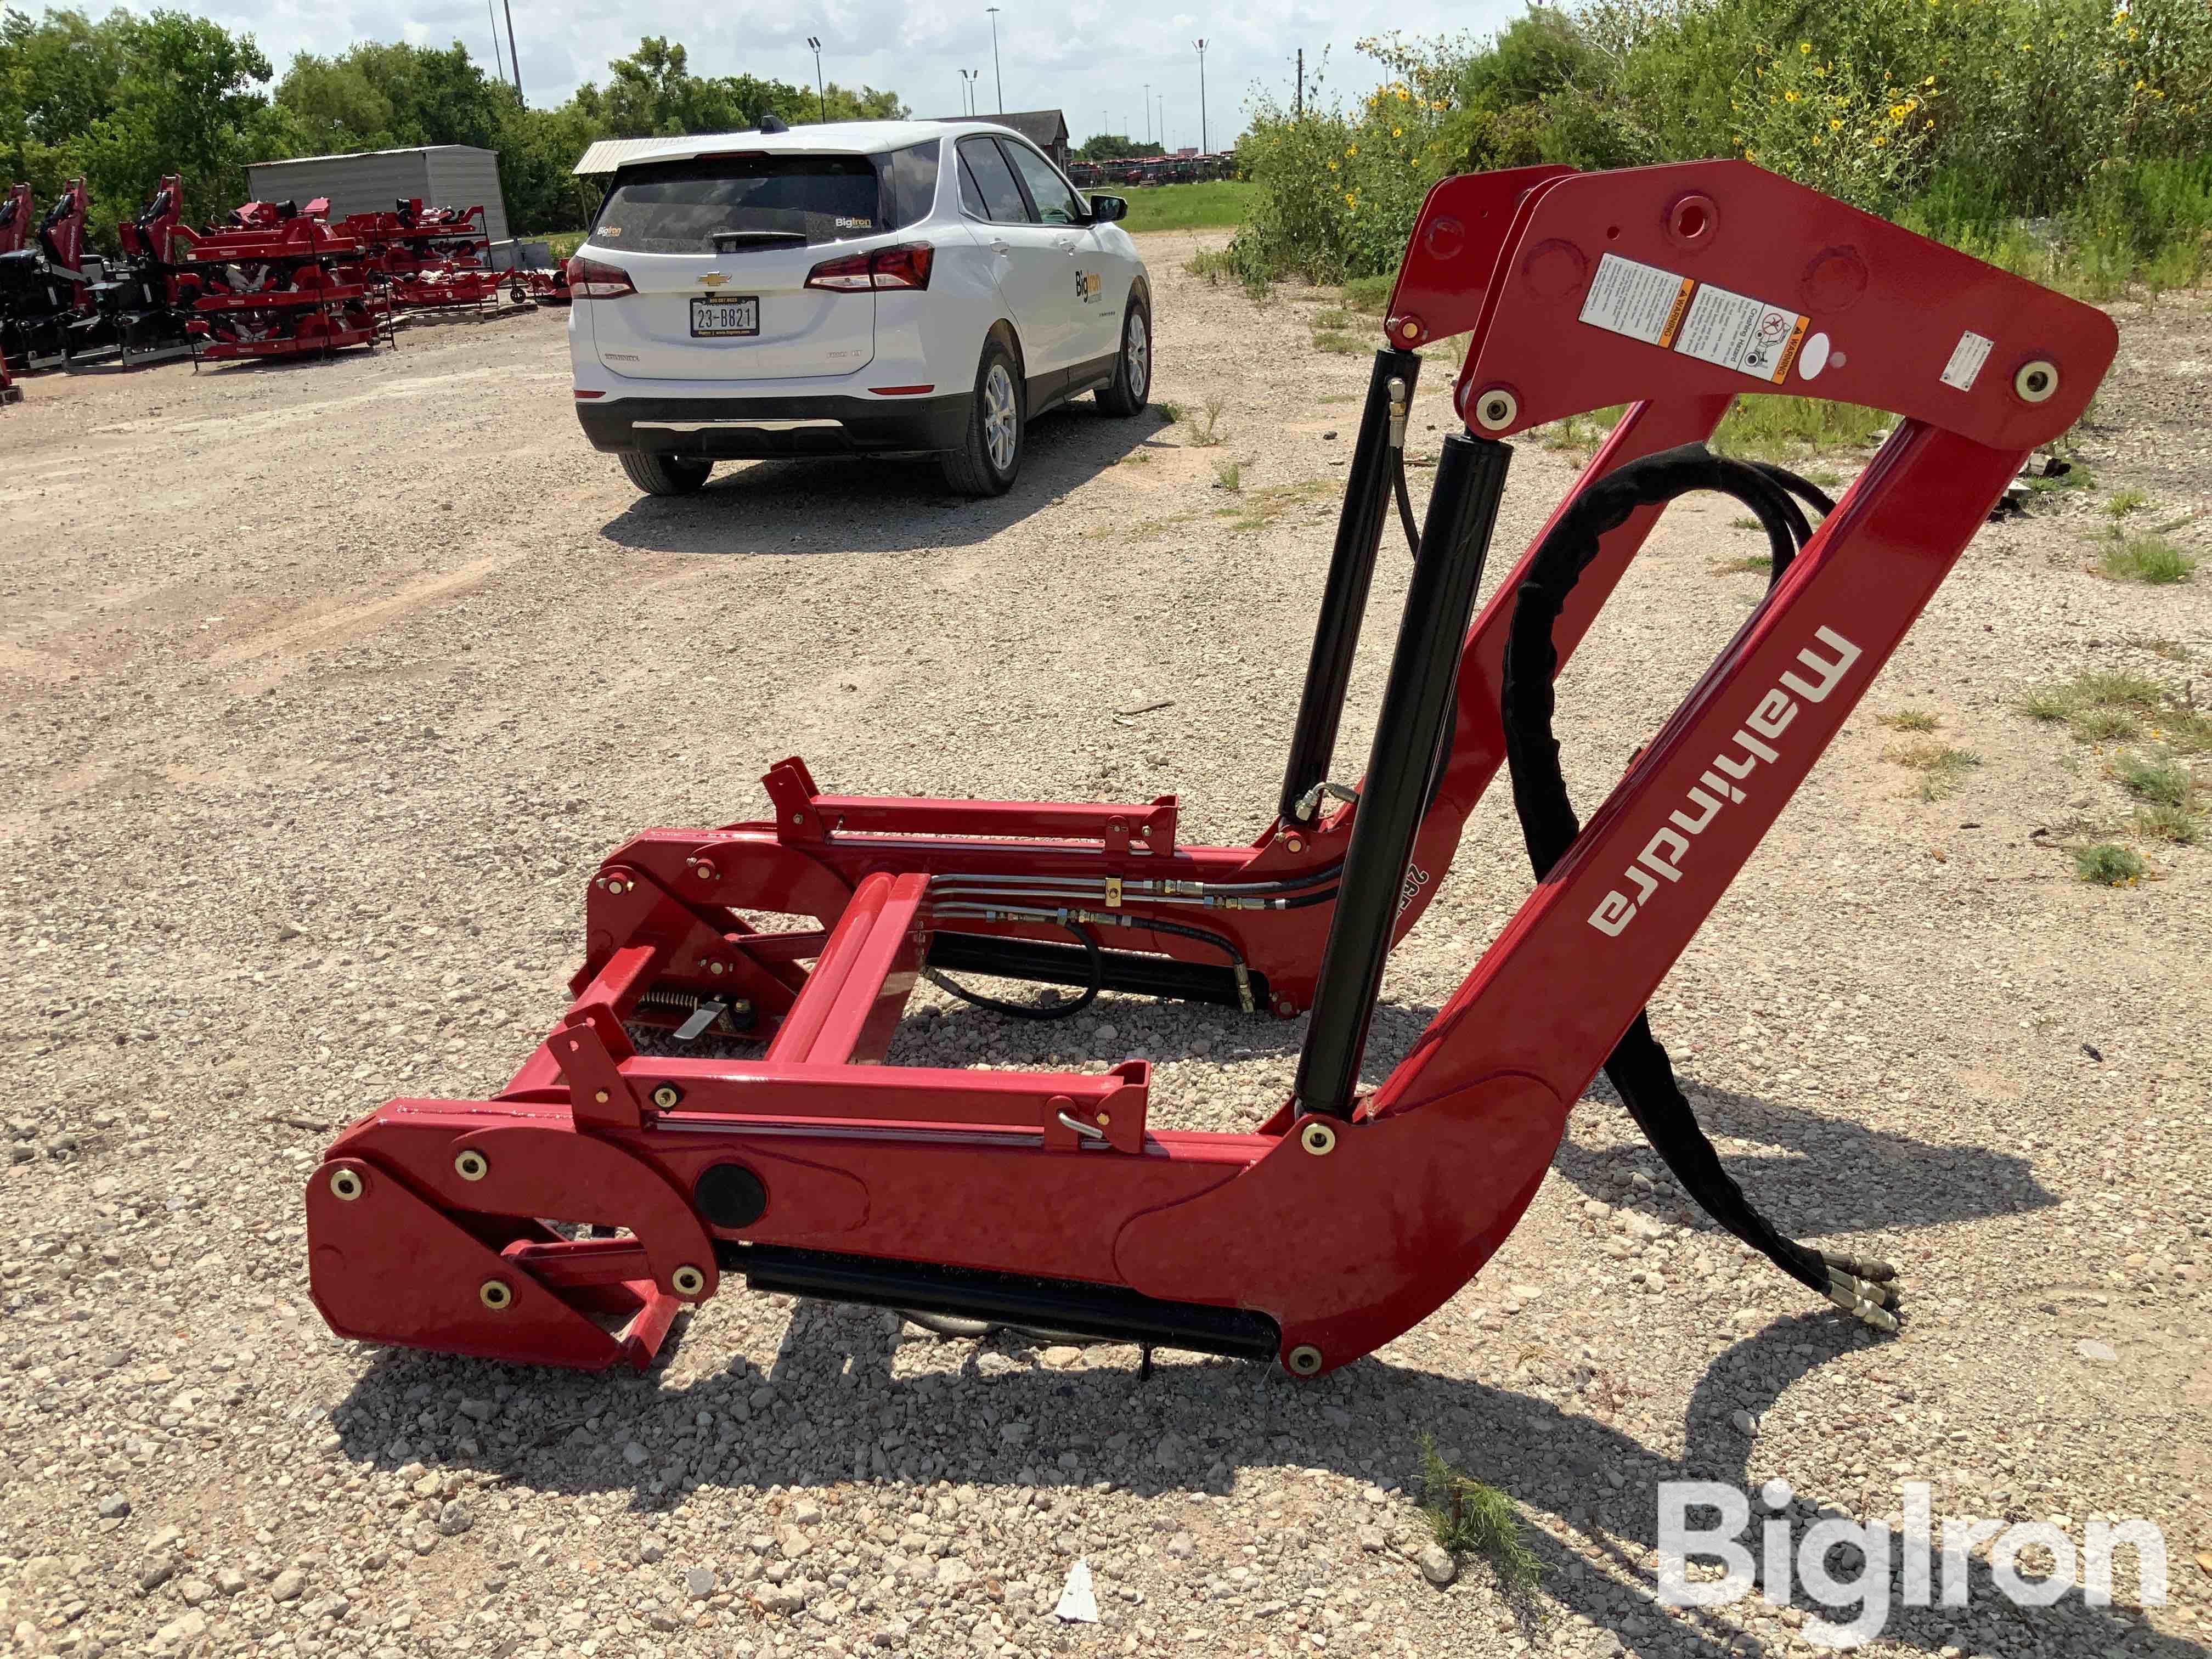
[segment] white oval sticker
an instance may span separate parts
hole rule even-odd
[[[1814,333],[1805,342],[1798,356],[1797,368],[1802,378],[1808,381],[1817,378],[1826,366],[1830,358],[1832,343],[1829,337],[1822,331]]]

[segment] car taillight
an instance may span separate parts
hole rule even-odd
[[[805,286],[836,291],[876,289],[927,289],[933,260],[933,244],[923,241],[887,246],[863,254],[854,254],[821,262],[810,271]]]
[[[625,270],[580,256],[572,257],[567,263],[568,281],[573,297],[589,299],[611,298],[634,294],[636,289]]]

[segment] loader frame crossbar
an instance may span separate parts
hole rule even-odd
[[[1249,847],[1184,846],[1173,795],[1123,805],[928,800],[826,794],[795,757],[769,771],[770,819],[640,834],[599,867],[586,897],[586,957],[568,1013],[501,1092],[480,1101],[392,1100],[341,1135],[307,1188],[313,1295],[339,1334],[500,1359],[592,1367],[650,1362],[678,1313],[737,1272],[757,1287],[1275,1360],[1301,1376],[1339,1367],[1418,1323],[1482,1267],[1534,1197],[1577,1100],[1854,708],[2028,454],[2077,419],[2113,356],[2115,332],[2100,313],[1740,162],[1708,162],[1585,175],[1543,167],[1444,180],[1424,204],[1386,320],[1274,822]],[[1500,707],[1515,618],[1546,541],[1591,490],[1631,463],[1709,438],[1736,395],[1786,392],[1886,408],[1900,417],[1890,438],[1378,1089],[1355,1087],[1385,958],[1441,885],[1468,815],[1508,755]],[[882,1066],[915,977],[947,971],[1197,999],[1310,1019],[1292,1099],[1243,1135],[1153,1128],[1146,1061],[1091,1074]],[[1472,335],[1453,398],[1468,428],[1443,444],[1366,772],[1357,790],[1329,786],[1334,743],[1424,343]],[[1627,410],[1523,560],[1472,616],[1515,432],[1612,404]],[[1601,527],[1548,635],[1558,662],[1569,659],[1658,517],[1659,505],[1623,506]],[[755,1059],[639,1053],[641,1026],[760,1042]]]

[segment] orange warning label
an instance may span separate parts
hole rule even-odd
[[[1654,266],[1607,253],[1601,258],[1578,318],[1583,322],[1742,373],[1778,386],[1784,380],[1808,331],[1808,317]]]

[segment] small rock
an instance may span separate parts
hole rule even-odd
[[[664,1544],[659,1539],[648,1538],[641,1544],[639,1556],[641,1562],[649,1565],[657,1563],[664,1559],[665,1552]]]
[[[701,1565],[688,1569],[684,1575],[684,1589],[692,1600],[704,1600],[713,1594],[716,1586],[716,1575],[711,1568]]]
[[[478,1398],[465,1398],[457,1407],[459,1413],[481,1425],[487,1424],[496,1415],[498,1407],[493,1401]]]
[[[212,1587],[205,1581],[194,1577],[189,1577],[179,1582],[177,1593],[188,1607],[198,1607],[209,1599],[214,1593]]]
[[[159,1628],[155,1638],[155,1645],[165,1650],[179,1648],[195,1641],[206,1632],[207,1622],[204,1615],[196,1611],[189,1611]]]
[[[765,1612],[787,1617],[795,1615],[803,1610],[806,1599],[805,1590],[799,1585],[787,1583],[772,1589],[760,1596],[760,1603]]]
[[[304,1587],[304,1576],[298,1569],[288,1569],[279,1573],[270,1587],[270,1594],[272,1599],[280,1603],[294,1601],[300,1596]]]
[[[1457,1565],[1455,1558],[1438,1544],[1431,1542],[1420,1550],[1417,1562],[1425,1578],[1435,1587],[1443,1588],[1451,1583],[1456,1577]]]
[[[1171,1537],[1165,1547],[1165,1553],[1175,1559],[1188,1559],[1195,1554],[1194,1536],[1189,1531],[1179,1531]]]
[[[1731,1412],[1729,1419],[1732,1425],[1741,1433],[1747,1436],[1754,1436],[1758,1431],[1758,1424],[1752,1413],[1747,1410],[1739,1407]]]
[[[148,1562],[142,1569],[138,1580],[140,1589],[143,1591],[150,1592],[168,1580],[173,1571],[173,1564],[164,1556]]]
[[[2077,1344],[2077,1353],[2081,1358],[2097,1363],[2112,1363],[2118,1361],[2117,1351],[2109,1344],[2097,1340],[2083,1340]]]
[[[812,1544],[801,1528],[787,1523],[778,1528],[775,1535],[778,1551],[784,1559],[795,1560],[807,1553]]]
[[[884,1648],[899,1648],[906,1643],[910,1627],[902,1620],[893,1617],[872,1633],[870,1639],[875,1646]]]
[[[233,1567],[223,1567],[216,1572],[214,1583],[218,1592],[226,1596],[234,1596],[242,1592],[247,1586],[247,1581],[243,1573]]]
[[[1363,1551],[1369,1553],[1381,1553],[1387,1546],[1387,1537],[1381,1527],[1374,1524],[1364,1524],[1356,1528],[1357,1541]]]
[[[625,1463],[633,1468],[640,1467],[647,1462],[649,1455],[642,1444],[635,1441],[629,1441],[623,1446],[622,1455]]]
[[[823,1517],[823,1511],[819,1504],[811,1498],[802,1498],[792,1507],[791,1515],[792,1522],[799,1526],[809,1526],[819,1522]]]
[[[1073,1346],[1057,1345],[1046,1348],[1042,1354],[1042,1364],[1054,1369],[1070,1369],[1080,1364],[1083,1357],[1082,1350]]]
[[[132,1507],[129,1500],[119,1494],[109,1494],[98,1500],[97,1512],[100,1519],[119,1519],[130,1516]]]
[[[967,1583],[975,1576],[967,1563],[959,1557],[947,1556],[938,1561],[933,1580],[938,1587],[955,1587]]]
[[[1097,1622],[1099,1616],[1091,1571],[1085,1559],[1079,1558],[1070,1571],[1054,1612],[1055,1616],[1066,1622]]]
[[[439,1514],[435,1523],[439,1533],[447,1536],[454,1536],[469,1530],[473,1523],[473,1517],[465,1505],[459,1500],[447,1502]]]

